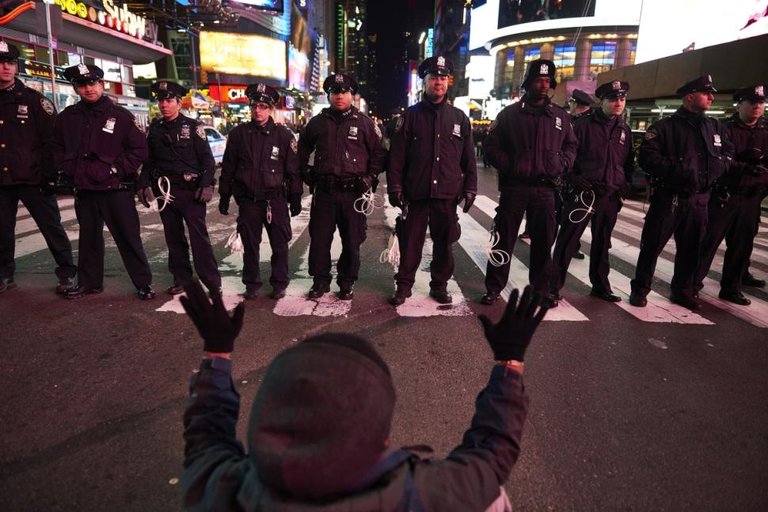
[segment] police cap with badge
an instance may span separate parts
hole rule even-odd
[[[97,82],[103,79],[104,73],[102,69],[95,65],[85,64],[82,63],[77,65],[66,68],[64,72],[64,77],[74,85],[79,85]]]
[[[676,94],[682,98],[688,94],[699,92],[709,92],[713,93],[717,92],[713,85],[711,75],[706,74],[687,82],[677,89]]]
[[[280,96],[278,91],[274,88],[263,83],[258,83],[256,84],[251,84],[246,88],[245,93],[251,104],[260,103],[264,103],[274,107],[279,100]]]
[[[615,80],[604,84],[598,87],[595,92],[595,95],[600,99],[625,98],[630,89],[630,84],[626,81]]]
[[[574,89],[572,93],[571,98],[575,103],[586,106],[590,106],[593,104],[593,100],[591,96],[587,93],[579,89]]]
[[[765,102],[766,98],[764,86],[765,85],[759,84],[748,87],[737,89],[733,96],[734,101],[738,103],[742,101],[747,101],[751,103]]]
[[[550,80],[550,89],[555,89],[557,85],[556,76],[555,78],[556,67],[553,61],[546,59],[537,59],[530,63],[524,80],[522,84],[522,87],[527,90],[531,83],[538,78],[543,77],[548,77]]]
[[[171,99],[176,98],[180,99],[188,93],[189,90],[179,84],[171,81],[159,81],[152,84],[151,91],[154,97],[158,100]]]
[[[13,62],[17,61],[20,56],[20,53],[18,49],[15,45],[7,43],[6,41],[0,41],[0,62]]]
[[[337,73],[338,74],[331,75],[326,78],[323,84],[323,89],[327,94],[350,91],[353,95],[357,93],[358,88],[358,84],[356,80],[350,76],[345,74]]]
[[[422,61],[418,68],[418,76],[423,79],[428,75],[443,76],[452,76],[453,68],[452,62],[447,58],[443,56],[433,56]]]

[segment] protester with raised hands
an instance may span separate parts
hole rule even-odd
[[[529,403],[522,380],[524,354],[547,309],[540,296],[527,287],[521,296],[514,290],[501,320],[494,324],[485,314],[479,317],[495,360],[487,386],[477,396],[474,418],[461,443],[443,460],[424,460],[411,451],[391,447],[388,440],[395,403],[395,388],[387,365],[369,341],[352,334],[330,333],[313,336],[281,352],[268,367],[254,401],[247,431],[248,453],[235,437],[240,401],[233,384],[231,354],[245,314],[242,302],[230,317],[218,295],[210,301],[197,281],[187,286],[187,295],[180,300],[203,338],[205,357],[190,386],[190,399],[184,416],[185,458],[182,482],[185,509],[194,510],[308,510],[318,511],[423,510],[499,511],[512,509],[503,488],[520,453],[520,441]]]

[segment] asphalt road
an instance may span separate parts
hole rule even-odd
[[[551,312],[539,330],[526,359],[526,384],[532,400],[520,457],[507,486],[516,511],[575,510],[768,511],[768,293],[749,289],[753,304],[745,308],[718,301],[716,280],[706,283],[704,311],[695,315],[666,301],[675,245],[662,255],[648,309],[633,308],[625,302],[633,273],[645,205],[630,200],[620,215],[612,250],[612,284],[625,301],[617,305],[590,298],[586,262],[575,261],[564,292],[566,302]],[[3,511],[113,510],[160,511],[181,509],[179,486],[183,451],[181,424],[189,377],[200,362],[201,342],[177,301],[162,293],[152,302],[137,301],[115,248],[108,237],[106,292],[72,302],[54,296],[53,262],[25,209],[20,209],[17,231],[17,288],[0,296],[0,419],[0,493]],[[480,168],[480,198],[468,216],[462,216],[462,241],[455,248],[454,306],[440,308],[428,298],[428,257],[423,262],[413,298],[398,309],[385,303],[393,290],[392,267],[378,260],[388,241],[395,211],[388,207],[377,209],[370,218],[361,279],[351,304],[330,297],[308,302],[306,209],[295,221],[290,267],[294,273],[288,297],[278,303],[264,296],[247,304],[245,326],[236,344],[235,375],[243,400],[241,436],[251,401],[269,361],[281,350],[314,333],[344,330],[371,337],[390,365],[399,395],[391,441],[397,445],[428,444],[442,457],[458,442],[472,415],[474,397],[486,381],[493,360],[474,314],[500,315],[504,305],[480,306],[477,302],[483,291],[484,248],[496,198],[494,172]],[[224,247],[236,217],[221,217],[213,203],[208,209],[211,234],[224,279],[225,299],[230,306],[238,302],[240,258]],[[144,240],[159,293],[170,283],[159,216],[140,207]],[[528,246],[519,242],[511,276],[512,287],[527,282]],[[763,223],[752,267],[762,278],[768,274],[768,234]],[[77,229],[71,198],[60,199],[66,229],[75,240]],[[721,251],[710,276],[716,279],[722,259]],[[261,257],[268,277],[268,250]]]

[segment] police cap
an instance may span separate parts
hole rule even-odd
[[[748,87],[737,89],[733,96],[734,102],[748,101],[753,103],[762,102],[766,100],[764,85],[760,84],[756,84]]]
[[[66,68],[64,72],[64,77],[74,85],[97,82],[103,78],[104,74],[103,70],[97,66],[88,64],[84,64],[80,64]]]
[[[713,86],[711,75],[705,74],[697,78],[687,82],[677,89],[676,94],[681,97],[683,97],[690,93],[701,92],[710,92],[714,93],[718,91]]]
[[[571,96],[571,99],[578,104],[589,106],[593,104],[592,97],[586,92],[579,89],[574,89]]]
[[[18,60],[20,53],[18,49],[15,45],[7,43],[6,41],[0,41],[0,61],[5,62],[14,62]]]
[[[326,78],[323,84],[323,89],[326,93],[339,92],[343,92],[350,91],[353,95],[357,93],[358,88],[358,84],[356,80],[350,76],[342,73],[336,73],[338,74],[331,75]]]
[[[251,103],[264,103],[273,106],[278,102],[280,96],[277,90],[263,83],[250,84],[246,89],[245,94]]]
[[[447,76],[452,75],[453,69],[452,62],[447,58],[443,56],[432,56],[421,62],[418,68],[418,76],[423,79],[429,74],[440,76]]]
[[[550,88],[555,90],[557,83],[555,76],[556,67],[553,61],[546,59],[537,59],[530,63],[524,80],[521,86],[526,89],[529,87],[531,82],[540,77],[550,77]]]
[[[599,99],[614,98],[621,98],[625,97],[630,89],[630,85],[629,82],[616,80],[603,84],[596,89],[595,94]]]
[[[187,94],[188,90],[184,87],[177,83],[169,81],[159,81],[152,84],[151,89],[154,96],[158,101],[163,99],[182,98]]]

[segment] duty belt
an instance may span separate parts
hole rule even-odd
[[[316,177],[316,188],[322,191],[327,192],[341,191],[342,192],[358,192],[362,180],[362,176],[358,176],[340,177],[332,175],[321,175]]]
[[[172,184],[184,189],[196,189],[201,174],[193,171],[182,173],[170,171],[172,172],[159,171],[158,176],[167,178],[170,182]]]
[[[545,176],[532,177],[522,176],[508,176],[504,181],[504,186],[542,186],[554,188],[558,188],[562,186],[562,178],[559,176],[555,177]]]

